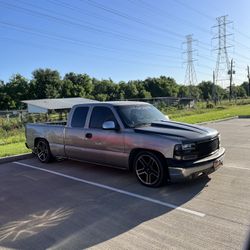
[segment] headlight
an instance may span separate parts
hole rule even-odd
[[[196,148],[196,144],[194,143],[191,143],[187,144],[179,144],[175,145],[175,151],[182,151],[191,150],[195,150]]]
[[[192,150],[196,148],[196,144],[195,143],[191,143],[189,144],[182,144],[182,150]]]
[[[175,145],[174,150],[174,158],[178,160],[193,160],[198,158],[198,155],[196,151],[196,144],[194,143],[189,143],[185,144],[179,144]]]

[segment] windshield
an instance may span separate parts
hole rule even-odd
[[[150,124],[157,121],[168,121],[168,120],[158,109],[151,105],[147,104],[142,104],[144,105],[136,105],[120,106],[116,106],[117,111],[119,114],[126,128],[127,127],[132,128],[144,125]]]

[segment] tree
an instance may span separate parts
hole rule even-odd
[[[227,99],[228,98],[228,94],[229,94],[226,89],[224,89],[218,85],[215,86],[216,92],[216,98],[219,100],[223,99]]]
[[[22,100],[26,100],[29,99],[29,84],[28,80],[19,74],[17,74],[12,76],[7,84],[6,83],[5,90],[5,91],[8,97],[9,96],[12,101],[8,101],[10,104],[11,102],[11,108],[19,109],[24,107],[24,104],[21,103]],[[4,97],[8,99],[10,98],[6,97]]]
[[[138,80],[133,82],[135,83],[137,90],[138,94],[137,95],[138,98],[147,98],[145,99],[149,98],[148,99],[152,97],[150,92],[145,89],[145,85],[144,81],[140,81]]]
[[[249,90],[250,92],[249,87],[249,83],[248,82],[244,82],[241,84],[241,88],[242,86],[245,90],[245,91],[248,95],[249,97],[250,95]]]
[[[75,89],[81,89],[81,94],[77,95],[81,97],[83,92],[85,96],[90,96],[93,89],[93,85],[92,80],[87,74],[77,74],[73,72],[69,72],[71,73],[67,73],[64,77],[64,80],[70,80],[72,82],[74,86],[79,86]]]
[[[67,79],[64,79],[61,84],[61,91],[60,95],[62,98],[67,97],[85,97],[86,95],[85,90],[83,86],[79,84],[73,84],[71,80]]]
[[[245,88],[242,86],[236,85],[238,86],[234,85],[232,87],[232,92],[234,97],[238,97],[243,98],[247,96],[247,94]]]
[[[161,76],[159,77],[161,78],[147,78],[145,81],[145,87],[146,91],[150,92],[153,97],[165,97],[167,96],[176,97],[178,92],[178,86],[174,79],[169,77]]]
[[[13,99],[8,95],[0,90],[0,110],[4,110],[15,109],[16,107],[16,105]]]
[[[101,80],[101,81],[94,78],[93,81],[93,85],[94,87],[92,92],[92,96],[96,99],[101,101],[105,101],[112,100],[114,96],[114,92],[115,88],[114,86],[115,84],[112,80],[112,79],[105,80]]]
[[[33,75],[32,84],[35,91],[35,98],[37,99],[52,98],[56,98],[60,96],[61,88],[61,80],[59,72],[55,70],[47,69],[37,69],[31,74]]]
[[[137,98],[138,96],[138,92],[137,87],[134,81],[130,81],[127,83],[124,82],[120,83],[120,87],[122,90],[124,94],[124,98],[126,99],[130,99]]]
[[[201,91],[201,98],[205,100],[207,100],[212,99],[213,91],[213,83],[210,81],[203,81],[199,84],[198,85],[198,86]]]
[[[189,95],[189,90],[188,86],[185,85],[181,85],[179,88],[178,95],[178,97],[183,98],[184,97],[188,97]]]

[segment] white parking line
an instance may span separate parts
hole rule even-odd
[[[187,213],[201,217],[204,217],[205,215],[206,214],[202,213],[192,210],[180,207],[173,204],[154,199],[144,196],[134,193],[119,189],[109,186],[90,181],[71,176],[54,171],[49,170],[42,168],[19,162],[13,162],[13,163],[24,166],[30,168],[50,173],[59,176],[73,180],[83,183],[91,185],[97,187],[115,192],[143,200],[153,203],[161,205],[166,207],[171,208]]]
[[[229,166],[225,166],[223,167],[232,168],[239,169],[246,170],[250,171],[250,168],[240,167]]]

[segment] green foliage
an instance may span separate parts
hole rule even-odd
[[[31,150],[26,148],[24,142],[16,142],[18,143],[14,143],[6,145],[0,145],[0,157],[4,157],[8,156],[21,154],[26,153],[32,152],[31,151]]]
[[[61,93],[61,96],[64,96],[64,91],[68,91],[67,96],[68,97],[79,97],[77,96],[83,97],[87,95],[90,95],[93,89],[92,79],[86,74],[77,74],[73,72],[69,72],[71,73],[67,73],[64,77],[64,89]]]
[[[19,74],[13,75],[5,85],[1,80],[0,83],[0,110],[22,109],[24,106],[20,100],[34,99],[51,98],[82,97],[104,101],[151,98],[152,97],[191,97],[197,100],[203,100],[220,102],[220,101],[229,97],[229,90],[216,85],[215,88],[210,81],[204,81],[196,86],[192,86],[178,85],[174,79],[169,77],[164,76],[149,78],[142,80],[133,80],[126,82],[122,81],[116,84],[112,79],[100,79],[92,78],[86,74],[79,74],[72,72],[66,73],[62,79],[58,71],[50,69],[37,69],[32,74],[32,79],[28,80]],[[238,98],[243,98],[247,96],[248,87],[248,83],[244,83],[240,86],[232,86],[233,97]]]
[[[19,74],[17,74],[12,76],[7,84],[6,83],[5,90],[7,97],[8,95],[9,101],[9,107],[12,108],[19,109],[24,107],[21,101],[29,98],[29,84],[28,80],[23,77]]]
[[[171,114],[169,115],[171,119],[182,122],[191,123],[199,123],[209,121],[233,117],[241,115],[250,115],[250,105],[246,105],[242,106],[238,105],[227,105],[222,108],[221,106],[218,110],[217,108],[206,110],[208,109],[198,110],[189,110],[187,114],[182,113],[182,111],[177,114]]]
[[[3,130],[8,132],[9,131],[16,130],[14,129],[19,129],[23,127],[23,123],[20,119],[16,118],[10,118],[9,120],[6,118],[0,118],[0,128]]]
[[[240,86],[244,88],[245,92],[248,96],[250,96],[250,92],[248,91],[250,91],[249,87],[249,83],[247,82],[243,82]]]
[[[247,95],[247,93],[244,87],[245,86],[237,86],[233,85],[232,88],[232,92],[234,97],[238,97],[245,98]]]
[[[32,83],[35,87],[35,92],[33,93],[36,100],[37,99],[52,98],[56,98],[60,96],[61,78],[59,72],[55,70],[47,69],[38,69],[34,71],[33,71],[32,75],[33,75]]]
[[[209,109],[213,109],[214,108],[214,104],[212,103],[207,103],[206,108]]]
[[[178,88],[179,88],[177,84],[173,78],[162,76],[159,77],[161,78],[147,78],[145,81],[145,88],[150,94],[151,92],[152,97],[162,97],[167,96],[176,97],[178,93]]]

